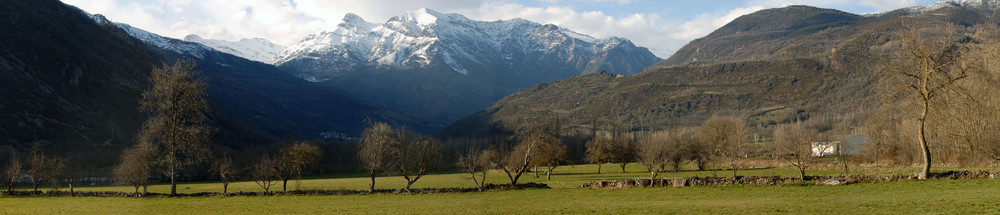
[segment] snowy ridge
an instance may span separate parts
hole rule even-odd
[[[204,39],[197,35],[192,34],[185,37],[185,41],[203,44],[216,50],[251,60],[269,64],[279,56],[285,47],[272,43],[265,39],[260,38],[246,39],[242,39],[238,41],[230,41],[210,39]]]
[[[355,71],[370,68],[381,70],[398,70],[419,69],[443,65],[458,73],[469,74],[471,68],[480,68],[486,65],[512,65],[518,62],[531,61],[556,56],[560,62],[586,61],[597,53],[616,46],[623,39],[599,39],[549,24],[544,25],[520,19],[487,22],[472,20],[458,14],[444,14],[425,8],[393,17],[381,24],[371,23],[354,14],[347,14],[337,29],[313,34],[285,50],[272,64],[279,65],[293,63],[305,68],[323,68],[330,73]],[[307,80],[322,81],[326,78],[313,75],[302,76]]]
[[[112,22],[102,15],[98,14],[87,14],[98,24],[104,25],[107,24],[112,24],[122,29],[131,36],[140,40],[149,45],[152,45],[167,50],[173,51],[182,54],[190,55],[200,59],[204,57],[204,52],[211,50],[211,48],[200,44],[181,41],[179,40],[165,37],[122,23],[118,23]]]
[[[904,9],[913,13],[924,13],[947,7],[963,7],[974,8],[987,9],[991,10],[1000,9],[1000,0],[941,0],[934,3],[927,5],[911,7]]]

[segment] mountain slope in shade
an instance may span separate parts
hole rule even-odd
[[[0,13],[12,16],[0,16],[0,30],[5,36],[0,43],[0,80],[5,85],[0,91],[0,139],[0,149],[6,157],[7,150],[24,151],[36,143],[52,149],[64,150],[90,165],[107,168],[117,162],[117,156],[105,156],[134,143],[136,134],[147,116],[139,111],[138,104],[142,91],[149,87],[148,74],[153,68],[183,59],[194,61],[203,76],[209,79],[210,122],[218,131],[214,142],[236,148],[268,143],[286,136],[295,136],[303,139],[356,136],[363,128],[365,119],[384,121],[426,132],[433,129],[422,121],[376,105],[356,101],[328,87],[310,83],[280,71],[276,67],[220,52],[202,45],[159,36],[125,25],[111,22],[98,15],[89,15],[78,9],[53,0],[14,1],[0,6]]]
[[[617,74],[634,74],[660,60],[645,48],[637,47],[628,40],[620,38],[597,39],[549,24],[545,25],[521,19],[488,22],[471,20],[459,14],[444,14],[428,9],[422,9],[397,16],[381,24],[370,23],[355,14],[348,14],[336,30],[311,35],[285,51],[274,63],[284,70],[309,81],[326,83],[354,96],[397,109],[410,114],[447,122],[486,107],[491,103],[519,89],[542,82],[563,79],[576,75],[606,71]]]
[[[281,54],[285,47],[272,43],[264,38],[243,39],[236,41],[230,41],[211,39],[204,39],[197,35],[191,35],[185,36],[184,41],[197,43],[205,45],[219,51],[247,59],[263,63],[271,63]]]

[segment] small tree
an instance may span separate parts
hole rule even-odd
[[[706,143],[711,145],[712,154],[720,160],[726,160],[733,172],[733,177],[737,178],[738,163],[739,159],[745,154],[744,145],[747,141],[748,135],[748,130],[744,120],[736,117],[727,117],[713,116],[703,123],[701,129],[702,138]]]
[[[14,187],[20,179],[20,175],[24,172],[24,167],[20,159],[16,155],[12,155],[9,163],[5,170],[4,184],[5,184],[7,188],[7,192],[9,193],[13,192]]]
[[[646,168],[650,174],[651,184],[652,187],[652,180],[655,180],[657,175],[663,171],[668,161],[668,155],[670,151],[667,142],[670,134],[666,132],[658,132],[644,138],[639,141],[636,154],[637,162]]]
[[[147,143],[141,143],[133,147],[126,149],[122,152],[121,159],[121,163],[114,169],[113,174],[116,180],[116,184],[123,185],[130,185],[134,186],[136,195],[139,196],[139,188],[143,186],[143,193],[146,193],[146,188],[150,181],[149,179],[155,165],[154,159],[157,153],[154,148]]]
[[[320,151],[318,147],[304,142],[297,142],[286,146],[280,150],[275,167],[278,179],[282,181],[282,187],[283,191],[287,191],[287,181],[294,176],[300,176],[305,166],[315,163],[320,157]]]
[[[391,156],[394,161],[390,164],[389,169],[392,173],[401,175],[407,182],[403,190],[410,192],[410,187],[430,170],[436,167],[440,159],[441,150],[439,141],[431,137],[409,138],[409,132],[398,130],[399,141],[394,141],[391,150],[393,153]]]
[[[532,151],[536,149],[537,141],[533,138],[522,138],[516,146],[507,150],[501,151],[498,161],[500,161],[500,169],[505,172],[510,181],[510,185],[516,185],[521,175],[528,171],[528,168],[532,161]]]
[[[497,159],[496,151],[491,149],[481,151],[475,148],[469,148],[469,150],[463,154],[459,155],[457,165],[459,169],[466,173],[469,173],[476,186],[479,191],[483,191],[486,183],[487,172],[495,166],[494,160]]]
[[[231,158],[228,153],[223,152],[212,164],[211,171],[223,184],[223,192],[224,194],[228,193],[228,186],[230,181],[236,179],[236,170],[233,166],[233,162]]]
[[[396,144],[395,141],[399,141],[395,130],[388,124],[381,122],[374,122],[368,121],[369,126],[362,133],[360,141],[361,147],[357,155],[362,167],[369,172],[371,180],[369,187],[369,192],[374,192],[375,182],[375,177],[377,172],[386,168],[391,161],[391,145]]]
[[[595,136],[594,138],[586,143],[586,160],[593,163],[596,163],[598,167],[597,173],[600,175],[601,171],[602,164],[610,161],[614,156],[613,152],[614,148],[611,139],[604,136]]]
[[[775,143],[777,146],[779,156],[783,158],[798,169],[800,174],[800,179],[804,180],[805,176],[805,170],[813,164],[817,160],[812,154],[812,143],[816,141],[816,137],[820,134],[815,129],[807,129],[801,124],[795,124],[778,126],[774,131]]]
[[[34,192],[38,192],[38,186],[44,183],[51,182],[55,185],[58,181],[57,179],[61,176],[64,170],[64,162],[62,159],[49,157],[42,152],[38,145],[33,145],[30,155],[30,165],[27,172],[31,178]]]
[[[563,162],[568,161],[568,149],[564,143],[555,136],[542,133],[531,137],[537,140],[536,150],[533,151],[532,159],[534,166],[543,166],[547,167],[546,174],[546,180],[550,180],[552,172]]]
[[[636,160],[636,148],[632,142],[632,140],[623,136],[614,138],[610,141],[613,147],[611,159],[619,163],[622,173],[626,173],[626,168],[628,164]]]
[[[252,167],[251,176],[254,180],[256,184],[260,186],[264,191],[265,193],[269,193],[270,188],[275,185],[280,181],[276,180],[278,174],[277,162],[271,158],[269,156],[265,155]]]
[[[213,129],[204,124],[205,114],[210,110],[206,97],[206,80],[195,80],[194,64],[186,61],[180,61],[171,66],[164,65],[153,70],[151,74],[152,87],[144,92],[140,104],[141,109],[152,114],[152,117],[145,122],[139,136],[141,142],[153,143],[160,152],[160,160],[165,174],[170,177],[171,185],[170,195],[176,195],[176,177],[186,166],[196,163],[207,153],[207,147]]]

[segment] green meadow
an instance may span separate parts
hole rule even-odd
[[[486,214],[619,214],[624,213],[655,214],[758,214],[762,213],[829,214],[1000,214],[1000,180],[930,180],[830,186],[738,186],[662,188],[604,189],[581,188],[582,183],[598,180],[649,177],[639,165],[629,165],[626,174],[614,165],[605,165],[602,174],[596,174],[596,165],[561,166],[555,170],[551,180],[545,180],[544,174],[537,178],[532,174],[522,176],[521,182],[536,182],[549,184],[553,189],[529,189],[464,193],[418,194],[304,195],[285,195],[250,197],[161,197],[139,198],[115,197],[32,197],[6,196],[0,197],[0,213],[7,214],[301,214],[455,214],[463,213]],[[362,173],[351,174],[312,175],[299,181],[289,181],[289,189],[367,189],[368,179]],[[472,182],[464,173],[441,173],[426,176],[416,183],[413,187],[473,187]],[[184,193],[207,192],[221,192],[221,184],[217,182],[179,183],[178,190]],[[779,168],[739,170],[739,175],[795,175],[795,169]],[[404,180],[397,177],[377,177],[376,182],[379,188],[394,189],[404,186]],[[118,186],[76,186],[76,191],[132,191],[132,187]],[[230,184],[230,191],[263,191],[253,181],[241,181]],[[665,173],[660,177],[712,176],[713,171],[683,171],[675,173]],[[879,173],[914,172],[916,168],[908,167],[878,168]],[[489,177],[489,183],[503,183],[507,181],[505,174],[493,171]],[[842,173],[834,169],[822,169],[806,172],[811,175],[836,175]],[[149,187],[150,192],[168,192],[169,184],[158,184]],[[952,167],[935,169],[936,171],[978,169]],[[719,171],[714,173],[724,177],[732,172]],[[875,173],[876,169],[861,169],[870,173]]]

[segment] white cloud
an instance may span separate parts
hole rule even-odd
[[[874,8],[879,11],[887,11],[900,8],[916,5],[918,1],[914,0],[857,0],[857,4],[865,6],[870,6]]]

